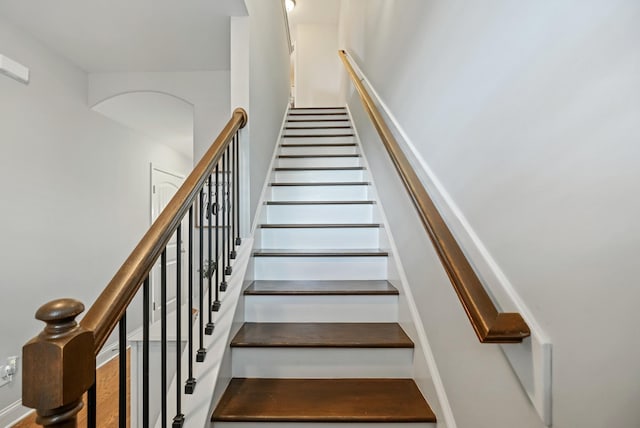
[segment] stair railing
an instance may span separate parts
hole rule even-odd
[[[518,343],[530,335],[530,329],[520,314],[499,312],[429,195],[389,128],[380,112],[352,66],[346,52],[342,49],[339,54],[355,87],[359,94],[364,107],[379,135],[412,201],[455,290],[477,336],[481,343]]]
[[[235,247],[241,244],[239,221],[240,129],[246,125],[248,118],[244,109],[236,109],[225,127],[130,255],[79,323],[74,320],[85,308],[81,302],[71,299],[59,299],[43,305],[36,313],[36,318],[46,323],[44,330],[23,347],[23,378],[22,405],[36,409],[38,425],[65,428],[77,427],[78,414],[83,407],[83,395],[87,393],[87,427],[96,427],[96,358],[114,330],[118,327],[119,371],[119,428],[127,427],[127,386],[126,379],[127,311],[138,291],[142,288],[142,427],[147,428],[156,421],[150,421],[149,407],[150,391],[149,341],[150,337],[150,272],[160,258],[161,352],[161,426],[182,427],[186,417],[181,412],[182,390],[186,394],[193,394],[197,381],[193,375],[193,349],[197,345],[196,362],[204,361],[206,354],[202,337],[213,333],[212,313],[220,309],[220,293],[227,289],[226,277],[232,273],[231,260],[236,257]],[[167,278],[167,246],[173,238],[176,246],[176,347],[176,415],[169,421],[167,401],[167,342],[167,285],[171,278]],[[180,348],[182,328],[181,298],[183,285],[182,262],[187,264],[188,299],[187,310],[188,330],[186,344],[189,359],[187,377],[182,377]],[[199,313],[194,313],[194,289],[197,285]],[[199,251],[194,252],[194,230],[198,233]],[[185,252],[182,247],[185,227],[187,237]],[[195,317],[200,319],[194,335]],[[199,272],[195,282],[196,266]]]

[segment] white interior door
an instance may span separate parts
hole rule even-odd
[[[167,205],[184,181],[183,176],[152,166],[151,171],[151,222],[153,222]],[[178,263],[182,263],[182,291],[181,296],[184,302],[186,283],[184,279],[186,277],[184,256],[178,257],[176,233],[174,233],[166,247],[167,257],[167,313],[175,309],[177,297],[176,287],[177,283],[177,269]],[[162,307],[161,296],[161,269],[160,258],[151,271],[150,277],[152,296],[152,321],[160,319],[160,312]],[[182,253],[185,252],[184,244],[186,240],[188,223],[183,221],[182,234]]]

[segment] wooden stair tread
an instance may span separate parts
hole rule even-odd
[[[349,122],[349,119],[298,119],[289,119],[288,117],[287,121],[288,123],[295,122]]]
[[[297,110],[346,110],[346,107],[342,106],[338,106],[340,107],[296,107],[289,109],[294,111]]]
[[[330,129],[351,129],[351,126],[347,125],[343,126],[304,126],[290,127],[286,127],[283,129],[290,130],[309,130]]]
[[[340,166],[338,167],[277,167],[272,170],[277,171],[335,171],[352,170],[350,171],[359,170],[365,170],[365,167],[361,166]]]
[[[388,256],[388,252],[377,249],[329,249],[311,250],[281,249],[261,249],[253,252],[253,257],[384,257]]]
[[[283,224],[269,223],[259,224],[259,228],[268,229],[286,229],[309,228],[313,229],[336,228],[379,228],[383,226],[378,223],[322,223],[324,224],[316,223],[291,223]]]
[[[308,112],[306,113],[289,113],[289,116],[315,116],[324,115],[322,116],[329,115],[338,115],[340,116],[347,115],[347,112]]]
[[[397,323],[244,323],[230,344],[234,347],[307,347],[330,348],[413,348],[414,344],[411,340]]]
[[[280,147],[287,148],[295,148],[310,147],[314,148],[323,147],[355,147],[357,143],[302,143],[298,144],[294,143],[285,143],[280,145]]]
[[[287,135],[283,135],[282,138],[324,138],[347,137],[351,137],[356,136],[352,133],[347,133],[349,134],[296,134],[292,135],[288,134]]]
[[[297,422],[436,422],[436,417],[412,379],[283,379],[233,378],[212,415],[212,421]]]
[[[278,158],[356,158],[361,156],[358,154],[306,154],[302,155],[279,155]]]
[[[363,182],[359,181],[357,182],[279,182],[269,183],[270,186],[281,187],[286,187],[309,186],[368,186],[372,184],[369,182]]]
[[[367,200],[354,200],[336,201],[332,201],[326,200],[328,201],[266,201],[265,204],[268,205],[375,205],[377,201]]]
[[[255,280],[244,291],[244,295],[399,295],[398,290],[386,280],[343,280],[339,281],[323,280]]]

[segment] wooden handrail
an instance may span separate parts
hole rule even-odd
[[[350,63],[345,50],[340,50],[339,54],[360,96],[362,103],[388,152],[410,196],[424,226],[459,298],[480,342],[485,343],[518,343],[530,335],[530,329],[520,314],[499,312],[449,229],[386,123],[375,104]]]
[[[248,118],[245,111],[240,108],[235,110],[227,124],[162,212],[89,310],[80,323],[81,327],[94,333],[95,353],[97,355],[135,295],[146,277],[195,199],[198,191],[202,187],[226,148],[238,130],[246,125]]]
[[[290,54],[293,52],[294,48],[291,37],[289,20],[288,13],[286,9],[286,5],[284,0],[281,0],[282,11],[283,13],[285,24],[285,28],[289,53]]]

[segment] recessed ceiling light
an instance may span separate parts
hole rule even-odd
[[[295,0],[285,0],[285,5],[287,12],[290,12],[295,8],[296,4]]]

